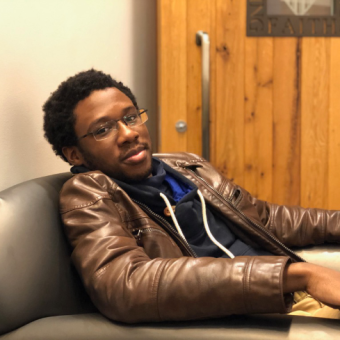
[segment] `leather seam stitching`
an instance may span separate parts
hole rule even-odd
[[[250,303],[248,298],[250,289],[250,274],[252,266],[254,260],[250,258],[249,262],[246,263],[244,276],[243,285],[243,295],[244,299],[243,301],[246,312],[250,312],[251,308]]]
[[[103,200],[111,200],[111,197],[101,196],[99,197],[93,201],[91,201],[87,203],[79,205],[77,205],[69,209],[62,212],[61,213],[62,215],[75,210],[79,210],[93,205],[97,203],[98,201]]]
[[[161,278],[163,274],[165,265],[166,265],[167,261],[164,261],[164,264],[161,263],[158,270],[156,274],[157,275],[159,271],[159,273],[157,283],[156,300],[157,312],[160,320],[163,321],[163,319],[160,312],[159,303],[159,296],[160,284]]]

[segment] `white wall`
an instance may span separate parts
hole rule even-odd
[[[50,146],[43,137],[43,115],[41,107],[51,92],[55,90],[61,81],[78,72],[93,67],[110,74],[132,88],[140,105],[149,109],[155,118],[156,108],[156,0],[0,0],[1,9],[0,14],[0,190],[28,179],[61,172],[68,171],[69,166],[54,154]],[[156,132],[155,119],[150,119],[149,127],[154,141]]]

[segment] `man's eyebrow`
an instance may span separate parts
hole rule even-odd
[[[108,121],[113,120],[112,117],[108,116],[102,116],[91,123],[88,129],[88,131],[92,131],[91,130],[94,126]],[[121,118],[125,116],[130,110],[135,109],[136,109],[135,106],[132,105],[125,108],[121,111],[122,113]]]

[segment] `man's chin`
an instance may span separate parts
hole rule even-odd
[[[131,174],[124,174],[120,177],[122,178],[117,178],[117,179],[127,183],[134,183],[142,181],[151,176],[152,172],[152,168],[150,167],[151,168],[143,172]]]
[[[108,169],[102,169],[102,172],[114,179],[120,180],[120,181],[128,183],[134,183],[139,182],[151,176],[152,174],[152,165],[150,164],[147,168],[132,169],[134,170],[128,169],[124,171],[122,168],[121,171],[111,171]]]

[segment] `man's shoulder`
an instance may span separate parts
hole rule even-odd
[[[63,192],[64,188],[71,187],[84,187],[88,186],[92,187],[95,186],[107,187],[108,185],[111,186],[115,182],[111,180],[109,176],[106,175],[102,172],[98,170],[93,170],[95,171],[90,171],[82,173],[74,174],[70,179],[66,181],[62,189]]]
[[[110,192],[114,191],[114,187],[117,186],[111,179],[100,171],[89,171],[89,172],[77,174],[73,175],[63,186],[60,193],[60,206],[62,211],[69,208],[65,207],[80,207],[104,198],[110,198]]]

